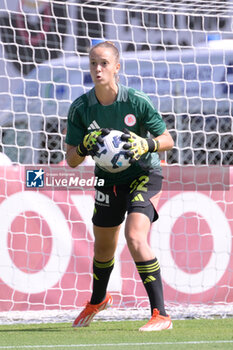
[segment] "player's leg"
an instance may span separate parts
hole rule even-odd
[[[91,299],[91,303],[96,304],[100,303],[105,297],[108,283],[114,264],[114,256],[117,245],[120,228],[125,216],[126,208],[126,201],[125,196],[117,190],[115,186],[108,187],[102,187],[97,189],[95,199],[95,208],[92,220],[94,225],[94,234],[95,238],[94,247],[93,274],[93,291]]]
[[[128,203],[128,214],[125,227],[125,235],[130,252],[135,262],[138,271],[149,298],[151,309],[153,327],[146,325],[140,329],[142,331],[167,329],[173,327],[170,318],[165,312],[163,290],[159,263],[155,255],[148,242],[148,235],[153,221],[157,220],[158,216],[156,209],[161,192],[161,177],[153,173],[147,177],[145,176],[141,177],[134,182],[134,189],[132,192],[132,185],[130,186],[131,190]]]
[[[134,260],[139,274],[145,287],[150,301],[151,309],[151,313],[153,313],[153,309],[156,308],[160,311],[160,314],[166,316],[164,304],[163,291],[159,263],[155,256],[155,255],[148,243],[148,234],[150,227],[150,222],[147,216],[141,213],[134,212],[129,214],[126,221],[125,234],[129,250]]]
[[[124,200],[119,196],[116,195],[115,189],[111,187],[112,188],[101,188],[101,191],[96,191],[95,204],[95,208],[92,220],[94,225],[94,235],[95,239],[94,246],[93,271],[93,290],[90,302],[87,303],[85,308],[75,320],[73,324],[74,327],[84,327],[89,325],[93,318],[98,312],[103,310],[112,304],[112,297],[107,291],[107,287],[112,270],[114,266],[114,256],[117,245],[120,228],[121,224],[124,219],[126,209],[126,205],[123,204]]]
[[[140,328],[140,331],[151,331],[167,329],[172,329],[172,323],[170,318],[166,313],[164,303],[163,289],[159,263],[148,243],[148,234],[150,227],[150,222],[149,217],[142,213],[133,212],[127,216],[125,234],[130,252],[135,262],[137,269],[147,293],[150,302],[152,317],[150,321],[144,326]]]
[[[94,225],[94,234],[95,238],[94,247],[93,272],[93,290],[91,300],[91,304],[98,304],[103,301],[106,295],[107,286],[109,281],[110,276],[114,266],[114,257],[119,235],[120,225],[112,227],[100,227]]]
[[[154,253],[149,245],[147,238],[150,228],[151,224],[149,218],[143,214],[138,212],[131,212],[127,217],[125,225],[125,235],[128,247],[131,254],[134,260],[135,261],[150,260],[154,258]]]
[[[95,239],[94,248],[93,271],[93,290],[91,300],[87,303],[85,307],[75,320],[73,323],[73,327],[85,327],[89,325],[96,314],[112,305],[112,299],[111,295],[107,291],[107,287],[111,273],[113,269],[114,265],[114,255],[116,248],[119,234],[120,226],[121,225],[110,228],[94,226],[94,231]]]

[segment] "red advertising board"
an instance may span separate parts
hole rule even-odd
[[[25,166],[5,166],[0,169],[0,311],[19,310],[71,309],[83,305],[90,296],[92,279],[93,236],[91,219],[94,201],[94,192],[90,189],[80,190],[42,190],[38,188],[25,190],[26,179]],[[181,191],[182,186],[171,189],[165,186],[158,208],[159,220],[153,224],[148,238],[160,262],[164,286],[166,303],[200,303],[204,304],[233,302],[233,247],[232,243],[233,227],[233,172],[231,172],[226,190],[219,189],[189,190]],[[109,285],[109,289],[112,293],[115,307],[129,307],[148,306],[146,295],[125,242],[123,223],[116,255],[116,261]]]

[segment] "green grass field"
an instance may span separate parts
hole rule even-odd
[[[139,332],[138,328],[146,322],[141,321],[93,322],[88,328],[72,328],[71,324],[63,323],[46,324],[10,325],[0,326],[0,349],[37,349],[72,350],[77,349],[82,350],[86,349],[121,350],[146,350],[153,349],[170,350],[183,349],[208,350],[218,349],[224,350],[233,349],[233,318],[215,319],[210,320],[206,319],[178,320],[173,321],[173,330],[158,332]]]

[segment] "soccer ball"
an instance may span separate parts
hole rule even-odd
[[[129,158],[126,154],[126,150],[123,149],[123,147],[126,142],[121,140],[122,132],[117,130],[111,130],[109,134],[103,137],[103,144],[98,143],[99,149],[93,158],[96,164],[103,170],[111,173],[115,173],[120,172],[126,169],[130,166]]]

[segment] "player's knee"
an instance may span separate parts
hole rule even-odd
[[[140,234],[140,231],[130,230],[126,230],[125,235],[126,240],[128,247],[130,251],[132,250],[136,250],[136,251],[141,247],[147,243],[146,235],[142,234]]]
[[[98,260],[98,258],[102,260],[103,258],[106,261],[111,259],[114,255],[115,251],[115,245],[107,244],[101,243],[103,244],[99,244],[95,242],[94,249],[94,254],[97,260]]]
[[[97,261],[109,261],[113,258],[114,254],[114,251],[98,249],[96,250],[94,250],[94,256]]]

